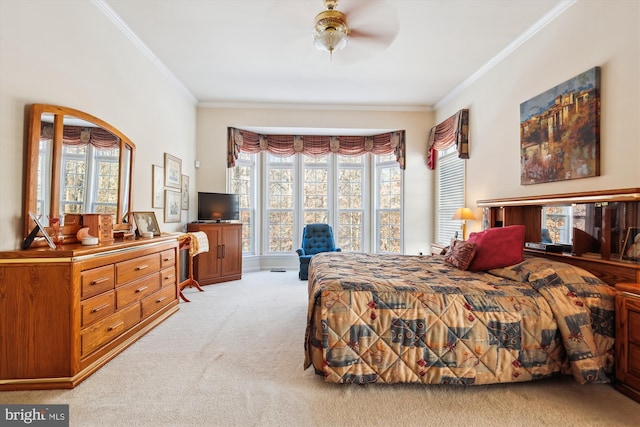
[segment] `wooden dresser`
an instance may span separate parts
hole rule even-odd
[[[102,242],[97,246],[65,245],[59,249],[41,248],[0,253],[0,390],[52,389],[74,387],[138,339],[178,310],[178,243],[176,237],[167,237],[119,242]]]

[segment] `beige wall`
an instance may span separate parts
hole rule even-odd
[[[246,108],[195,108],[191,98],[151,63],[91,2],[48,1],[44,2],[0,1],[0,202],[0,250],[16,249],[22,240],[23,168],[25,129],[25,106],[32,103],[50,103],[81,109],[108,121],[129,136],[137,145],[134,201],[136,210],[151,210],[151,164],[162,164],[165,151],[183,160],[183,173],[192,176],[191,206],[195,206],[195,190],[223,191],[225,187],[226,126],[273,126],[351,128],[402,128],[407,131],[408,159],[405,180],[405,249],[408,254],[424,249],[433,236],[433,172],[426,170],[424,155],[428,128],[462,108],[470,108],[471,159],[467,161],[467,205],[480,199],[640,186],[640,65],[640,3],[633,0],[579,1],[461,93],[437,105],[437,120],[428,112],[373,111]],[[520,103],[594,66],[602,67],[601,177],[528,186],[519,185],[519,107]],[[179,230],[185,221],[196,219],[192,208],[179,224],[160,224],[164,231]],[[197,171],[192,165],[196,158],[203,163]],[[157,218],[162,221],[162,210],[156,210]],[[469,223],[471,231],[480,223]]]
[[[24,188],[23,160],[26,123],[26,106],[35,102],[66,106],[85,111],[110,123],[134,141],[137,147],[133,181],[135,210],[151,210],[151,164],[163,165],[163,152],[167,152],[183,160],[183,173],[194,176],[193,161],[195,157],[195,100],[165,75],[124,36],[91,1],[0,1],[0,179],[0,250],[18,249],[22,240],[22,212]],[[163,224],[163,210],[155,210],[163,232],[181,229],[182,223]],[[187,221],[187,211],[183,211],[183,223]],[[194,183],[191,193],[196,194]],[[196,205],[193,196],[191,206]]]
[[[640,1],[614,0],[610,1],[578,1],[560,16],[458,96],[437,106],[438,122],[461,108],[470,108],[470,158],[467,162],[466,195],[467,205],[474,206],[477,200],[496,198],[636,187],[640,186]],[[601,176],[575,180],[524,186],[520,185],[519,107],[521,103],[595,66],[601,66]],[[469,224],[471,230],[479,229],[481,223],[473,222]]]
[[[260,127],[289,127],[379,129],[404,129],[406,133],[407,155],[407,166],[404,174],[405,190],[404,198],[405,202],[404,216],[405,224],[405,253],[417,254],[420,248],[426,251],[431,240],[431,225],[428,218],[432,209],[432,185],[433,173],[427,169],[425,159],[427,134],[433,122],[432,112],[327,110],[301,108],[295,109],[238,109],[198,108],[197,122],[198,126],[197,136],[198,142],[197,158],[202,162],[197,172],[198,191],[225,191],[226,173],[227,127],[255,126]]]

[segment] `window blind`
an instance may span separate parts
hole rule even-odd
[[[437,183],[438,187],[437,192],[436,227],[436,243],[448,246],[457,231],[460,239],[461,237],[461,220],[451,220],[457,208],[464,207],[464,160],[458,157],[454,146],[446,151],[440,152],[440,156],[437,171]]]

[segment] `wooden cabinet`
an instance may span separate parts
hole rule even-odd
[[[615,350],[616,368],[616,380],[614,384],[617,389],[640,403],[640,283],[621,283],[616,285],[617,294],[616,299],[616,345]]]
[[[178,268],[177,257],[178,243],[175,237],[159,238],[121,242],[103,242],[96,246],[66,245],[59,249],[39,248],[20,251],[0,252],[0,311],[2,318],[0,325],[0,390],[72,388],[168,317],[178,310],[177,275]]]
[[[205,285],[227,281],[240,279],[242,272],[242,224],[238,223],[192,223],[188,225],[187,232],[201,231],[206,233],[209,243],[209,251],[201,253],[194,257],[194,276],[200,285]]]

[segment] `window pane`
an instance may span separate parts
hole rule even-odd
[[[378,158],[377,167],[378,185],[377,198],[377,214],[376,218],[377,228],[377,238],[376,251],[382,253],[401,253],[401,218],[402,196],[402,173],[397,163],[393,162],[381,163]]]
[[[364,176],[365,156],[339,156],[337,191],[338,224],[336,236],[338,246],[344,251],[364,251],[364,231],[365,223],[364,219],[365,195],[365,185]]]
[[[293,178],[291,169],[272,169],[269,170],[269,191],[268,204],[269,208],[276,208],[280,209],[289,208],[293,208]]]
[[[256,154],[241,153],[235,167],[230,170],[230,191],[239,196],[240,219],[242,223],[242,252],[245,254],[255,254],[254,245],[254,208],[251,203],[255,198],[254,190],[255,186],[254,182],[256,159]]]
[[[294,216],[294,175],[293,156],[281,158],[272,155],[268,155],[268,170],[267,177],[268,181],[267,186],[268,190],[267,199],[267,249],[268,253],[289,252],[293,250]]]
[[[86,189],[85,177],[86,175],[86,159],[67,159],[63,156],[63,164],[62,168],[63,178],[63,187],[61,193],[61,209],[63,213],[81,213],[89,210],[84,209],[84,196]]]
[[[400,225],[400,212],[396,210],[382,210],[378,212],[379,236],[378,252],[385,253],[400,253],[401,249],[400,244],[400,238],[401,234]]]
[[[341,210],[339,214],[339,221],[337,246],[341,248],[342,251],[350,251],[359,252],[363,251],[363,211],[353,211]]]
[[[293,211],[278,211],[270,210],[268,217],[268,235],[269,233],[268,248],[269,252],[293,252]]]
[[[328,185],[328,171],[325,169],[306,169],[304,172],[304,205],[305,209],[309,208],[314,209],[327,209]]]

